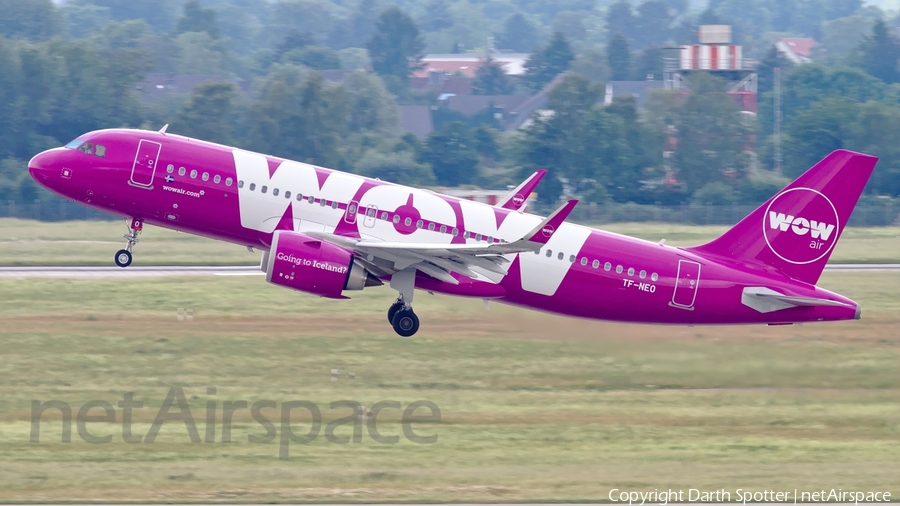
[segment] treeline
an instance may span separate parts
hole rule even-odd
[[[62,8],[47,0],[0,0],[0,187],[0,200],[30,201],[48,197],[27,177],[26,164],[31,155],[94,129],[120,126],[156,129],[168,122],[173,132],[404,183],[419,185],[504,187],[542,167],[550,171],[540,189],[540,200],[548,205],[567,195],[591,202],[728,204],[760,202],[833,149],[844,147],[872,153],[881,159],[867,195],[900,196],[900,147],[892,138],[900,122],[900,44],[895,33],[896,19],[857,0],[713,0],[703,12],[690,12],[687,0],[648,0],[637,2],[494,0],[478,3],[461,0],[401,1],[391,6],[376,0],[321,1],[213,0],[71,0]],[[399,130],[399,104],[438,106],[436,94],[409,89],[408,76],[423,53],[484,48],[490,36],[496,47],[532,53],[522,77],[507,76],[493,63],[482,65],[472,88],[480,94],[533,94],[563,72],[567,75],[549,94],[548,107],[519,131],[503,132],[491,109],[472,117],[435,110],[435,132],[422,141]],[[689,95],[657,91],[640,111],[633,99],[604,104],[605,80],[662,77],[662,44],[694,42],[697,23],[734,23],[737,40],[760,59],[760,115],[742,113],[720,80],[702,73],[691,76]],[[137,86],[150,71],[219,76],[185,96],[174,95],[152,102],[141,100]],[[793,67],[772,49],[775,38],[786,33],[823,39],[816,63]],[[783,72],[784,152],[783,174],[774,173],[772,87],[775,67]],[[337,85],[326,81],[319,70],[355,70]]]

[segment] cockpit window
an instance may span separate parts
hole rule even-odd
[[[67,144],[64,147],[68,149],[75,149],[79,147],[84,142],[82,138],[78,138],[71,141]]]
[[[76,149],[86,154],[92,154],[93,150],[93,143],[87,142],[86,142]]]
[[[105,157],[105,146],[99,144],[95,146],[94,154],[98,157],[103,158]]]

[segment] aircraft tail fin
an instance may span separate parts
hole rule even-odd
[[[856,204],[878,159],[869,155],[838,149],[830,154],[718,238],[706,244],[688,249],[702,256],[726,258],[749,264],[762,265],[776,270],[791,278],[812,284],[816,283]]]

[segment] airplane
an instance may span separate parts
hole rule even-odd
[[[674,247],[565,222],[578,201],[568,200],[546,218],[526,213],[523,208],[545,171],[538,171],[494,206],[167,133],[165,126],[159,131],[124,129],[99,130],[82,135],[65,146],[40,153],[29,162],[29,174],[45,188],[75,202],[127,219],[126,246],[115,254],[115,264],[128,268],[143,225],[151,224],[262,250],[260,267],[268,283],[329,298],[345,299],[348,292],[386,283],[399,294],[388,310],[388,320],[397,334],[408,338],[418,332],[419,320],[412,308],[415,290],[484,299],[572,317],[652,324],[783,324],[860,319],[862,309],[855,301],[815,286],[878,159],[846,150],[834,151],[715,240],[695,247]]]

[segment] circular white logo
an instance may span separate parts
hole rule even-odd
[[[779,258],[789,263],[800,265],[816,262],[827,256],[836,243],[840,232],[840,220],[835,207],[829,198],[817,190],[800,187],[784,191],[772,199],[765,210],[763,220],[763,235],[770,250]]]

